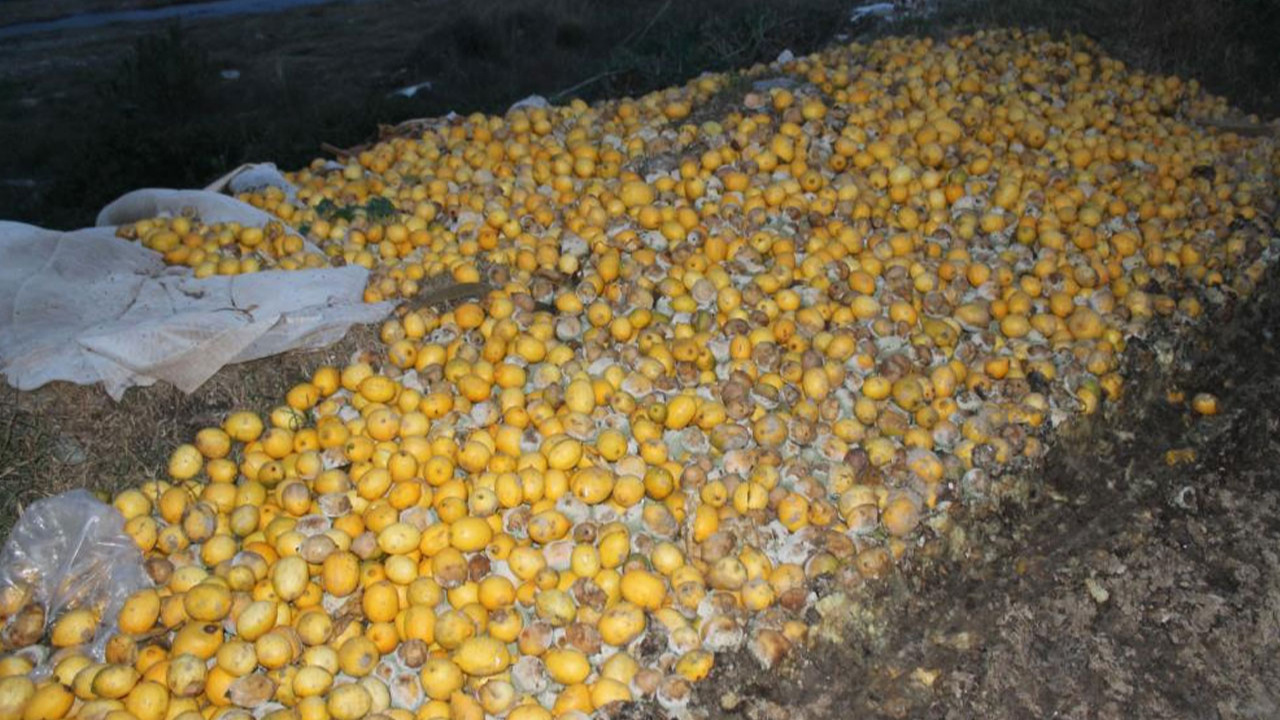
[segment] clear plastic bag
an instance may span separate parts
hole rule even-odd
[[[118,611],[130,594],[151,585],[138,547],[124,529],[124,520],[117,510],[83,490],[75,490],[35,502],[22,514],[0,553],[0,610],[4,624],[0,640],[7,649],[37,645],[51,624],[64,612],[75,609],[93,610],[100,622],[90,650],[97,658],[114,630]]]

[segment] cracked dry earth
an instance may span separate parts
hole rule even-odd
[[[1054,450],[1002,506],[963,521],[944,552],[931,553],[878,585],[849,590],[826,605],[825,640],[765,671],[745,649],[724,659],[698,693],[694,707],[713,718],[1099,718],[1173,718],[1226,720],[1280,717],[1280,358],[1275,349],[1280,325],[1280,273],[1273,270],[1263,289],[1249,301],[1227,306],[1188,333],[1161,326],[1130,348],[1126,373],[1130,395],[1098,417],[1060,429]],[[1193,414],[1186,401],[1199,391],[1217,394],[1222,412],[1209,418]],[[624,714],[633,718],[663,717],[654,706],[638,706]]]

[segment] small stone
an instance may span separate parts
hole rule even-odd
[[[84,463],[88,458],[88,454],[81,444],[73,438],[67,435],[60,435],[55,441],[52,448],[52,453],[55,460],[66,465],[78,465]]]
[[[1096,603],[1100,605],[1105,603],[1109,600],[1110,594],[1101,584],[1099,581],[1091,577],[1085,580],[1086,588],[1089,594]]]
[[[932,687],[940,675],[940,671],[935,669],[928,669],[921,667],[917,667],[912,673],[911,677],[914,682],[924,687]]]

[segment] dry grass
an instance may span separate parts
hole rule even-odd
[[[162,474],[173,447],[190,440],[201,427],[219,424],[228,411],[240,408],[265,411],[281,403],[286,391],[322,365],[348,362],[354,353],[379,348],[375,328],[358,326],[333,347],[311,351],[300,351],[226,367],[190,396],[167,384],[130,389],[118,404],[101,389],[56,382],[32,392],[19,392],[0,383],[0,538],[5,537],[23,508],[41,498],[79,487],[106,495]]]

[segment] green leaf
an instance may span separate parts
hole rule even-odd
[[[386,198],[382,197],[376,197],[369,200],[366,204],[364,210],[367,217],[372,220],[384,220],[393,218],[396,214],[397,210],[392,202]]]

